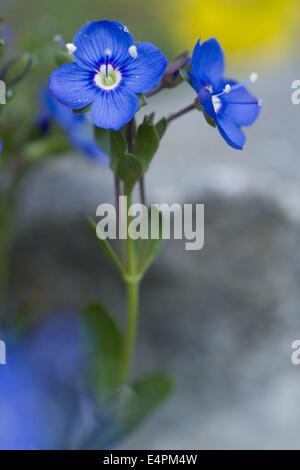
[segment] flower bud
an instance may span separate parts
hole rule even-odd
[[[188,50],[186,50],[172,63],[167,67],[162,79],[162,86],[165,88],[172,88],[176,86],[183,81],[179,73],[180,69],[182,69],[189,64],[190,60],[189,58],[189,54]]]
[[[7,62],[2,71],[0,75],[0,78],[5,81],[7,86],[12,86],[19,82],[26,76],[32,65],[32,56],[28,53],[23,53],[13,58],[8,62]]]

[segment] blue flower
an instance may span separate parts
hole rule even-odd
[[[40,98],[42,103],[42,109],[37,118],[37,124],[44,134],[46,133],[53,118],[66,133],[70,144],[81,151],[93,160],[101,162],[101,163],[108,162],[108,156],[100,149],[95,140],[92,122],[88,119],[87,114],[74,114],[72,110],[68,107],[63,105],[55,100],[50,94],[47,89],[42,89]]]
[[[18,337],[18,343],[12,338],[7,343],[7,365],[0,365],[0,450],[61,449],[97,449],[102,448],[102,441],[104,434],[114,427],[114,423],[103,406],[99,406],[93,395],[88,389],[85,383],[83,353],[80,337],[80,322],[72,315],[60,315],[46,321],[38,330],[23,337]]]
[[[88,22],[75,36],[73,44],[69,44],[69,51],[74,52],[75,62],[63,65],[51,74],[49,84],[49,89],[51,93],[59,102],[73,109],[80,109],[92,103],[91,110],[91,118],[96,126],[107,129],[118,130],[131,120],[139,108],[139,101],[137,94],[151,91],[157,86],[167,66],[167,59],[153,44],[144,42],[135,45],[133,38],[128,29],[118,22],[100,21],[96,22]]]
[[[251,82],[256,81],[257,77],[255,73],[251,75],[249,81],[243,83],[239,83],[233,80],[224,78],[225,64],[224,54],[220,45],[216,39],[212,38],[202,44],[198,41],[193,52],[190,75],[194,89],[197,92],[199,101],[207,114],[214,120],[221,135],[230,146],[236,149],[242,150],[244,146],[246,139],[241,127],[251,125],[255,122],[259,115],[261,106],[259,101],[247,90],[246,86]]]

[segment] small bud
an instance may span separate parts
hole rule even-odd
[[[137,58],[138,54],[138,53],[137,49],[135,45],[132,45],[129,49],[129,54],[130,54],[132,58]]]
[[[77,49],[77,47],[72,43],[67,43],[66,46],[67,49],[69,54],[72,55],[74,54]]]
[[[0,38],[0,58],[4,55],[6,48],[7,45],[6,44],[4,40],[5,39]]]
[[[163,87],[167,88],[171,88],[177,86],[182,80],[181,76],[179,74],[180,69],[184,69],[189,63],[190,59],[189,58],[189,53],[187,50],[179,56],[174,62],[169,65],[168,66],[164,74],[162,79],[162,83]]]
[[[24,53],[15,57],[8,62],[4,67],[1,73],[0,79],[4,80],[7,86],[13,86],[20,81],[26,76],[30,69],[32,65],[32,56],[28,53]]]

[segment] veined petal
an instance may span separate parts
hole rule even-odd
[[[79,109],[86,106],[96,99],[98,92],[98,90],[93,81],[93,73],[87,71],[82,69],[75,63],[70,63],[62,66],[53,72],[52,73],[49,80],[49,91],[59,102],[74,109]]]
[[[213,84],[214,89],[218,89],[220,81],[223,79],[225,67],[224,53],[219,43],[214,37],[201,44],[198,40],[193,52],[191,68],[192,74],[196,76],[205,84]]]
[[[224,139],[229,145],[235,149],[242,150],[244,146],[246,140],[245,136],[240,128],[235,124],[224,114],[217,115],[216,123],[219,131]]]
[[[124,87],[120,87],[110,92],[101,92],[91,107],[91,116],[92,120],[96,126],[106,129],[118,130],[131,120],[137,111],[139,106],[139,101],[137,96],[133,93],[128,92]]]
[[[135,43],[134,42],[133,38],[126,27],[124,27],[121,23],[113,21],[98,21],[96,22],[89,22],[82,28],[76,34],[73,42],[77,49],[74,54],[77,64],[85,69],[94,71],[98,70],[101,63],[105,62],[107,50],[111,52],[110,58],[116,67],[129,57],[128,48]]]
[[[235,90],[233,90],[228,94],[223,94],[221,98],[224,105],[224,111],[230,117],[231,121],[240,126],[249,126],[253,124],[259,116],[261,108],[256,97],[251,94],[244,86]],[[232,80],[227,80],[226,84],[228,83],[232,87],[239,83]],[[225,87],[225,81],[224,84]]]
[[[154,45],[150,43],[144,42],[136,45],[137,51],[137,57],[129,60],[123,68],[121,68],[124,79],[125,86],[132,91],[136,93],[143,93],[151,91],[158,85],[166,69],[168,61],[162,52]]]

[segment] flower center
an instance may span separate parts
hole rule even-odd
[[[121,72],[116,68],[115,68],[110,64],[102,64],[99,71],[95,74],[94,79],[96,85],[100,88],[106,91],[112,90],[116,88],[120,83],[122,78]]]

